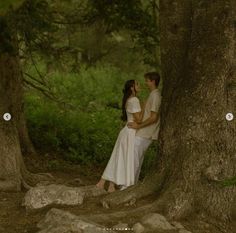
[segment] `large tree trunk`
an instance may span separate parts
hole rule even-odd
[[[122,197],[126,202],[141,196],[149,195],[151,191],[158,191],[159,197],[153,205],[162,210],[171,218],[182,218],[193,212],[210,215],[227,223],[231,216],[231,209],[236,191],[235,186],[223,187],[220,181],[236,176],[235,139],[236,135],[235,120],[227,121],[225,117],[228,112],[236,112],[236,99],[234,86],[235,82],[235,44],[234,11],[233,1],[227,0],[204,1],[194,0],[160,0],[160,9],[161,53],[163,80],[163,100],[161,108],[161,126],[156,174],[148,177],[142,184],[122,192],[109,195],[101,201],[106,207],[122,203]]]
[[[193,210],[206,213],[221,219],[228,220],[231,214],[231,208],[235,192],[235,187],[222,187],[219,182],[236,175],[235,126],[235,120],[229,122],[224,118],[228,112],[235,112],[235,95],[227,88],[235,81],[234,70],[234,53],[235,49],[234,38],[235,30],[234,25],[232,0],[223,1],[219,0],[213,1],[200,1],[178,0],[170,1],[162,0],[161,5],[161,32],[162,68],[164,82],[163,86],[162,123],[160,138],[161,144],[160,158],[163,166],[167,170],[168,180],[164,186],[164,199],[171,196],[171,201],[165,211],[172,217],[181,217]]]
[[[1,142],[0,153],[0,178],[2,182],[0,184],[0,189],[9,190],[20,190],[21,184],[20,159],[21,155],[21,151],[18,134],[17,127],[16,128],[17,123],[15,117],[13,113],[15,108],[16,101],[15,97],[17,94],[19,86],[18,85],[20,81],[19,78],[20,78],[17,58],[13,55],[1,53],[0,58],[0,68],[1,66],[0,75],[0,111],[1,115],[0,126],[0,138]],[[12,120],[8,121],[4,121],[2,117],[4,113],[10,113],[12,116]]]
[[[1,35],[2,43],[0,49],[0,113],[1,117],[0,122],[0,139],[1,143],[0,150],[0,190],[9,191],[19,191],[22,185],[27,188],[29,187],[27,183],[34,184],[42,178],[42,175],[34,175],[27,171],[22,158],[20,142],[19,136],[23,135],[18,133],[23,131],[20,125],[20,118],[21,120],[23,115],[22,102],[22,77],[20,67],[16,37],[14,37],[14,32],[11,32],[5,20],[2,24]],[[11,121],[6,121],[2,118],[4,113],[10,113],[12,117]]]
[[[37,154],[33,144],[29,136],[27,124],[24,113],[23,104],[22,102],[21,104],[22,108],[21,112],[18,113],[20,114],[19,117],[17,127],[20,141],[21,149],[23,155],[35,155]]]

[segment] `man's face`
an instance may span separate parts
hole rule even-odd
[[[147,78],[145,78],[145,82],[148,88],[151,89],[155,86],[155,81],[153,80],[151,80]]]

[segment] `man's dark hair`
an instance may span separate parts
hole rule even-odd
[[[160,80],[160,76],[158,72],[147,72],[149,73],[145,73],[144,77],[152,81],[153,80],[155,80],[155,84],[157,88],[158,87]]]

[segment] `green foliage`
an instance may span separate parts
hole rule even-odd
[[[120,116],[121,112],[120,108],[123,84],[127,79],[136,79],[142,82],[144,70],[148,68],[142,62],[156,68],[159,64],[156,58],[156,48],[158,44],[158,32],[155,18],[153,14],[152,4],[148,2],[145,6],[139,0],[125,1],[94,1],[86,0],[76,1],[72,0],[58,1],[50,1],[39,0],[35,1],[26,1],[24,5],[15,16],[16,25],[22,42],[20,46],[24,60],[25,81],[29,87],[36,87],[40,92],[30,89],[25,97],[27,117],[31,137],[36,147],[48,151],[56,151],[63,155],[64,159],[80,163],[106,163],[109,158],[121,126]],[[154,150],[150,149],[149,156],[145,159],[144,167],[148,169],[154,158]],[[144,91],[142,97],[146,96]]]
[[[41,53],[48,54],[53,51],[53,44],[55,39],[53,34],[59,30],[58,25],[52,22],[56,21],[56,17],[52,10],[56,10],[51,7],[48,1],[44,0],[33,0],[35,1],[26,0],[20,9],[16,13],[12,14],[12,22],[15,24],[11,26],[17,30],[21,40],[24,44],[25,53],[31,53],[34,51]]]
[[[128,1],[122,0],[109,1],[105,0],[97,1],[90,0],[89,4],[90,7],[88,13],[84,16],[85,20],[89,25],[100,20],[102,20],[106,23],[107,27],[107,33],[124,29],[126,29],[130,31],[134,41],[135,41],[137,47],[142,47],[144,51],[144,56],[143,58],[145,63],[155,67],[159,65],[156,60],[156,49],[159,44],[159,33],[157,23],[156,7],[151,1],[145,8],[141,0],[132,0]]]
[[[81,66],[91,67],[99,62],[108,62],[113,65],[117,65],[123,69],[131,69],[143,62],[157,69],[160,63],[156,48],[159,43],[159,37],[156,16],[153,12],[152,2],[143,4],[141,0],[123,1],[92,1],[88,0],[74,1],[73,0],[61,1],[35,0],[36,1],[25,0],[19,8],[10,14],[10,27],[19,40],[20,54],[25,63],[33,59],[33,53],[40,55],[51,64],[62,67],[62,70],[69,71],[80,71]],[[129,55],[129,59],[125,61],[124,56]],[[10,46],[5,43],[5,47],[10,49]]]
[[[56,151],[61,153],[66,160],[84,164],[91,163],[106,163],[110,156],[115,142],[122,125],[120,118],[121,112],[120,108],[122,95],[122,90],[125,80],[136,78],[144,81],[142,75],[122,73],[119,69],[109,66],[100,65],[89,69],[82,69],[79,74],[74,73],[70,74],[61,74],[57,72],[47,77],[47,83],[53,90],[55,95],[64,100],[65,105],[59,105],[55,102],[48,101],[45,97],[40,95],[34,90],[28,91],[25,97],[26,103],[25,105],[30,135],[36,147],[48,151]],[[41,66],[42,71],[45,66]],[[29,69],[28,71],[34,72]]]
[[[119,130],[119,117],[120,113],[118,110],[108,109],[96,112],[93,114],[77,111],[78,112],[63,113],[59,111],[61,110],[52,104],[45,102],[40,106],[35,106],[35,100],[30,105],[30,99],[28,95],[27,100],[29,130],[33,142],[38,148],[51,151],[54,150],[58,152],[62,152],[64,154],[64,158],[71,161],[81,163],[100,163],[105,161],[109,156],[117,134]]]
[[[61,165],[59,161],[55,159],[54,160],[50,160],[48,163],[48,168],[51,170],[61,170]]]
[[[26,112],[28,120],[28,124],[29,130],[32,135],[32,139],[34,143],[42,148],[51,148],[52,150],[56,150],[60,144],[60,142],[57,136],[57,126],[60,125],[60,124],[62,117],[60,113],[55,105],[51,104],[47,104],[45,100],[45,102],[36,95],[26,95]]]
[[[236,177],[234,177],[229,179],[228,179],[222,182],[223,186],[229,186],[236,185]]]

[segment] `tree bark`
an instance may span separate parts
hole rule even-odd
[[[163,87],[161,113],[161,129],[159,137],[159,146],[158,157],[155,175],[147,177],[142,184],[132,188],[132,193],[129,189],[116,194],[111,194],[102,200],[103,205],[109,206],[122,203],[121,197],[126,203],[134,198],[149,195],[152,181],[156,189],[152,186],[151,191],[155,190],[158,197],[153,205],[160,209],[170,218],[178,219],[185,217],[194,212],[222,220],[220,223],[228,223],[231,217],[233,202],[236,192],[235,186],[223,187],[221,182],[236,175],[236,158],[235,143],[236,130],[235,119],[231,121],[226,121],[226,114],[230,112],[235,113],[236,106],[235,83],[235,52],[234,1],[226,0],[205,1],[185,0],[160,0],[160,9],[161,52]]]
[[[0,73],[0,111],[1,115],[0,126],[0,138],[1,142],[0,153],[0,167],[1,165],[0,173],[0,177],[1,181],[0,185],[0,189],[6,190],[10,189],[11,190],[19,191],[21,187],[21,183],[20,160],[21,152],[18,134],[15,117],[13,113],[14,111],[15,97],[14,93],[16,93],[19,91],[17,83],[19,83],[19,78],[20,78],[17,59],[14,55],[4,54],[2,53],[0,56],[0,64],[1,68]],[[12,116],[12,120],[8,121],[4,121],[3,116],[4,113],[10,113]]]
[[[42,175],[32,174],[28,172],[23,161],[21,150],[20,139],[19,137],[22,136],[22,128],[20,124],[23,116],[22,101],[22,78],[18,53],[17,39],[14,36],[15,33],[11,31],[6,22],[1,25],[4,25],[1,32],[1,39],[5,43],[1,44],[0,53],[0,113],[1,117],[0,122],[0,139],[1,143],[0,150],[0,190],[9,191],[19,191],[22,186],[29,188],[28,183],[33,185],[41,179],[46,177]],[[5,121],[3,118],[4,113],[10,113],[13,118],[9,121]]]
[[[19,113],[19,118],[17,126],[20,142],[22,154],[25,156],[26,155],[32,156],[30,155],[35,155],[37,154],[33,144],[29,136],[28,130],[27,123],[25,119],[25,116],[23,107],[23,103],[20,105],[22,106],[22,110]]]
[[[230,220],[231,208],[235,194],[235,187],[222,187],[219,182],[236,175],[235,138],[235,121],[227,121],[225,117],[227,113],[235,111],[235,95],[229,94],[228,85],[235,81],[234,71],[234,53],[235,47],[234,40],[235,30],[234,26],[232,1],[204,1],[176,0],[170,1],[162,0],[160,5],[161,49],[161,54],[163,78],[163,99],[161,111],[160,154],[161,165],[166,171],[168,178],[163,189],[163,198],[171,198],[165,212],[172,218],[179,218],[193,211],[202,212],[223,220]]]

